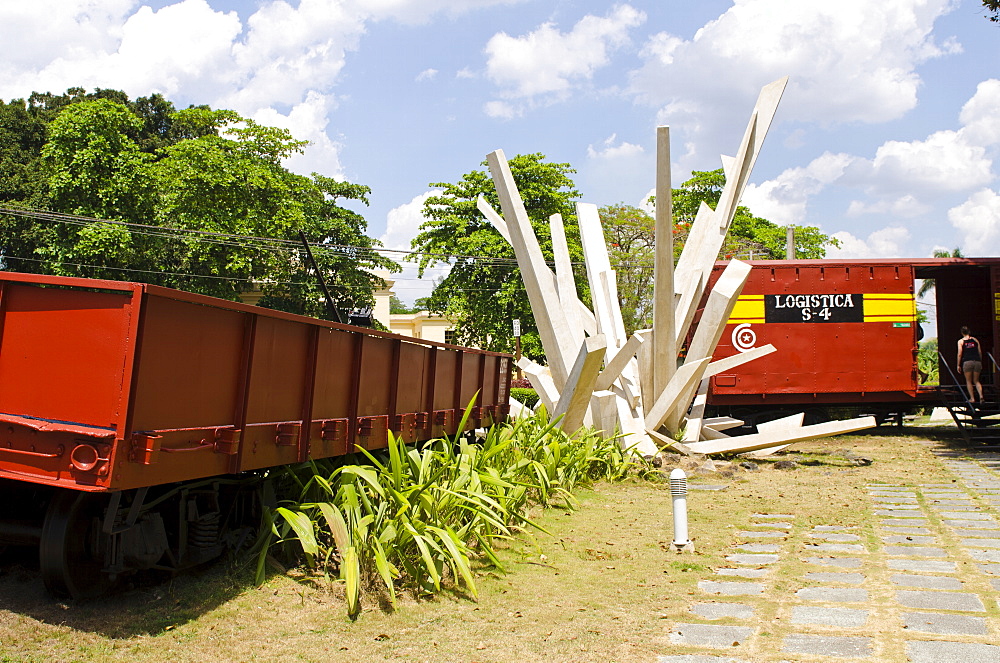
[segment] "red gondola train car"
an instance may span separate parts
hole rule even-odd
[[[956,346],[961,326],[967,325],[984,346],[984,385],[994,385],[998,369],[992,353],[997,344],[1000,315],[1000,259],[996,258],[926,259],[751,261],[752,270],[715,353],[716,360],[767,344],[775,345],[776,352],[712,378],[708,402],[718,411],[753,422],[804,410],[811,419],[826,418],[829,408],[855,406],[884,418],[921,405],[941,405],[943,387],[953,391]],[[941,387],[923,385],[917,365],[918,342],[923,334],[916,320],[915,281],[935,279],[933,307],[937,326],[927,337],[937,336],[943,359],[939,367]],[[724,263],[714,269],[711,284],[721,273]]]
[[[52,593],[85,596],[102,591],[113,578],[141,568],[181,569],[219,554],[238,476],[248,471],[386,446],[389,431],[409,443],[457,433],[465,410],[472,403],[466,430],[506,418],[511,368],[509,355],[441,344],[254,307],[150,285],[0,272],[0,496],[6,505],[0,523],[0,544],[38,544],[42,577]]]

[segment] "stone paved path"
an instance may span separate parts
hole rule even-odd
[[[1000,596],[1000,455],[979,454],[974,461],[942,450],[940,459],[956,476],[955,482],[910,486],[878,484],[868,486],[873,527],[808,526],[796,523],[794,514],[762,513],[754,516],[727,560],[728,567],[715,569],[716,579],[700,581],[700,593],[690,607],[691,620],[671,624],[669,640],[689,653],[660,656],[659,663],[748,663],[754,661],[911,661],[915,663],[1000,663],[1000,636],[997,601]],[[801,580],[799,589],[772,604],[755,599],[774,590],[779,569]]]

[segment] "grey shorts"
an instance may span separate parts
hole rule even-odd
[[[973,372],[978,373],[982,372],[982,361],[964,361],[962,367],[964,373],[971,373]]]

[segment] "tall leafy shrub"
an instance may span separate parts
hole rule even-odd
[[[503,568],[494,545],[526,527],[541,528],[526,516],[531,504],[572,503],[572,489],[595,479],[617,479],[626,475],[633,463],[615,440],[606,440],[592,431],[571,439],[542,415],[491,428],[481,442],[472,443],[462,436],[431,441],[412,449],[390,435],[388,449],[376,454],[361,450],[368,464],[347,464],[342,460],[315,461],[285,470],[279,481],[279,504],[265,511],[261,537],[258,543],[257,578],[263,581],[267,556],[298,555],[310,572],[343,582],[350,616],[359,614],[362,588],[366,583],[383,587],[392,605],[401,586],[426,594],[438,593],[448,581],[476,597],[475,569],[480,566]]]

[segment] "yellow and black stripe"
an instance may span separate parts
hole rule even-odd
[[[741,324],[745,323],[756,324],[765,323],[765,308],[764,295],[741,295],[738,299],[729,319],[728,324]]]
[[[910,294],[902,294],[870,293],[863,296],[863,302],[864,322],[916,322],[916,308],[914,296]]]
[[[867,293],[862,295],[862,314],[852,321],[861,322],[916,323],[916,303],[913,294],[879,293]],[[767,312],[770,308],[765,300],[766,297],[777,297],[774,295],[742,295],[738,298],[727,324],[760,324],[779,321],[770,319]],[[824,319],[813,316],[796,322],[824,322]],[[1000,319],[1000,295],[999,293],[996,306],[998,319]]]

